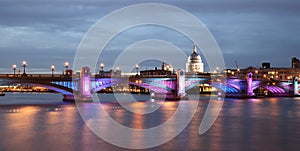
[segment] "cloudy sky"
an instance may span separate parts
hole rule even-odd
[[[300,57],[300,0],[173,0],[159,1],[141,0],[137,1],[131,0],[20,0],[0,0],[0,49],[1,53],[0,58],[0,72],[11,72],[12,63],[20,66],[22,60],[28,61],[28,71],[33,72],[47,72],[52,64],[56,66],[58,72],[62,71],[65,60],[72,63],[78,46],[83,37],[90,28],[100,19],[113,11],[129,5],[143,3],[162,3],[172,5],[178,7],[187,11],[195,16],[205,24],[220,46],[227,68],[235,68],[235,59],[240,67],[255,66],[259,67],[262,62],[267,61],[271,62],[272,66],[288,67],[292,57]],[[108,44],[100,58],[101,62],[105,62],[106,68],[111,68],[114,60],[122,51],[132,44],[142,40],[151,39],[158,39],[170,42],[188,54],[192,51],[193,41],[169,29],[155,26],[143,26],[127,30],[117,36]],[[158,46],[155,46],[158,50],[163,49]]]

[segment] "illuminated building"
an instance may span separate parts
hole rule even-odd
[[[269,62],[266,62],[262,63],[262,68],[265,69],[269,69],[270,67],[271,66]]]
[[[202,62],[202,60],[200,56],[197,52],[197,49],[195,43],[193,47],[193,51],[192,53],[188,58],[186,65],[186,72],[189,73],[199,73],[204,71],[204,66]]]
[[[121,77],[122,72],[121,71],[118,67],[115,71],[111,69],[112,70],[107,71],[101,70],[100,69],[99,74],[96,75],[96,77],[113,77],[111,76],[116,77]]]
[[[291,62],[292,68],[300,68],[300,63],[299,58],[298,60],[295,56],[294,59],[293,57]]]
[[[146,70],[140,71],[140,75],[143,76],[154,76],[169,75],[174,75],[174,70],[171,64],[167,64],[163,62],[162,64],[162,68],[161,69],[157,69],[157,68],[156,66],[154,70]]]
[[[245,78],[247,73],[251,72],[253,75],[253,80],[271,80],[286,81],[290,81],[296,76],[300,77],[300,68],[285,68],[281,67],[273,68],[256,68],[251,66],[249,67],[244,69],[240,69],[240,71],[238,71],[235,69],[227,69],[223,71],[223,72],[227,74],[227,77],[234,77]]]

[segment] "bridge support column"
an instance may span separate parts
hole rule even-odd
[[[176,80],[176,93],[175,91],[177,99],[188,99],[187,95],[186,97],[185,84],[185,72],[182,70],[177,70],[176,75],[177,75]]]
[[[82,68],[81,68],[80,72],[80,76],[78,86],[78,91],[79,93],[75,95],[76,100],[85,101],[92,101],[91,87],[90,84],[90,68],[88,67],[84,67]]]
[[[298,76],[294,77],[294,95],[300,95],[300,86],[298,81],[298,77],[296,77]]]
[[[248,83],[247,88],[247,96],[254,96],[253,90],[252,87],[252,73],[250,73],[252,72],[248,73],[247,78],[247,85]]]

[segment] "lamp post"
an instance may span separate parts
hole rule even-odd
[[[26,70],[27,62],[26,61],[22,61],[23,73],[23,75],[26,75]]]
[[[56,66],[52,65],[51,66],[52,77],[54,77],[54,73],[55,67]]]
[[[101,72],[102,71],[104,71],[104,63],[100,63]]]
[[[104,75],[104,63],[100,63],[100,69],[99,73],[102,78]]]
[[[139,66],[137,63],[135,67],[136,69],[137,74],[138,76]]]
[[[11,67],[13,67],[14,75],[14,77],[16,72],[17,66],[16,64],[15,64]]]
[[[67,62],[64,63],[65,71],[65,75],[67,75],[67,71],[69,67],[69,63]]]
[[[256,77],[256,81],[258,78],[258,70],[255,70]]]
[[[67,62],[65,62],[64,65],[66,69],[67,71],[69,67],[69,63]]]

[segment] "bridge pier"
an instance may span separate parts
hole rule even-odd
[[[248,73],[247,78],[247,96],[253,96],[256,94],[253,93],[252,84],[252,73],[250,73],[252,72]]]
[[[298,76],[294,77],[294,94],[295,96],[299,96],[300,94],[300,86],[298,81],[298,77],[296,77]]]
[[[88,67],[85,67],[81,68],[80,72],[80,76],[78,86],[79,86],[78,89],[78,94],[75,95],[75,99],[78,101],[92,101],[91,87],[90,84],[91,80],[90,79],[90,68]]]
[[[187,95],[186,97],[185,84],[185,74],[184,70],[179,69],[179,70],[176,71],[176,90],[175,94],[177,99],[188,99]]]
[[[182,70],[177,70],[176,73],[176,81],[173,81],[175,82],[171,84],[175,87],[172,89],[173,90],[166,93],[151,93],[151,97],[154,99],[162,99],[176,101],[174,100],[188,99],[187,95],[186,97],[185,84],[185,72]]]

